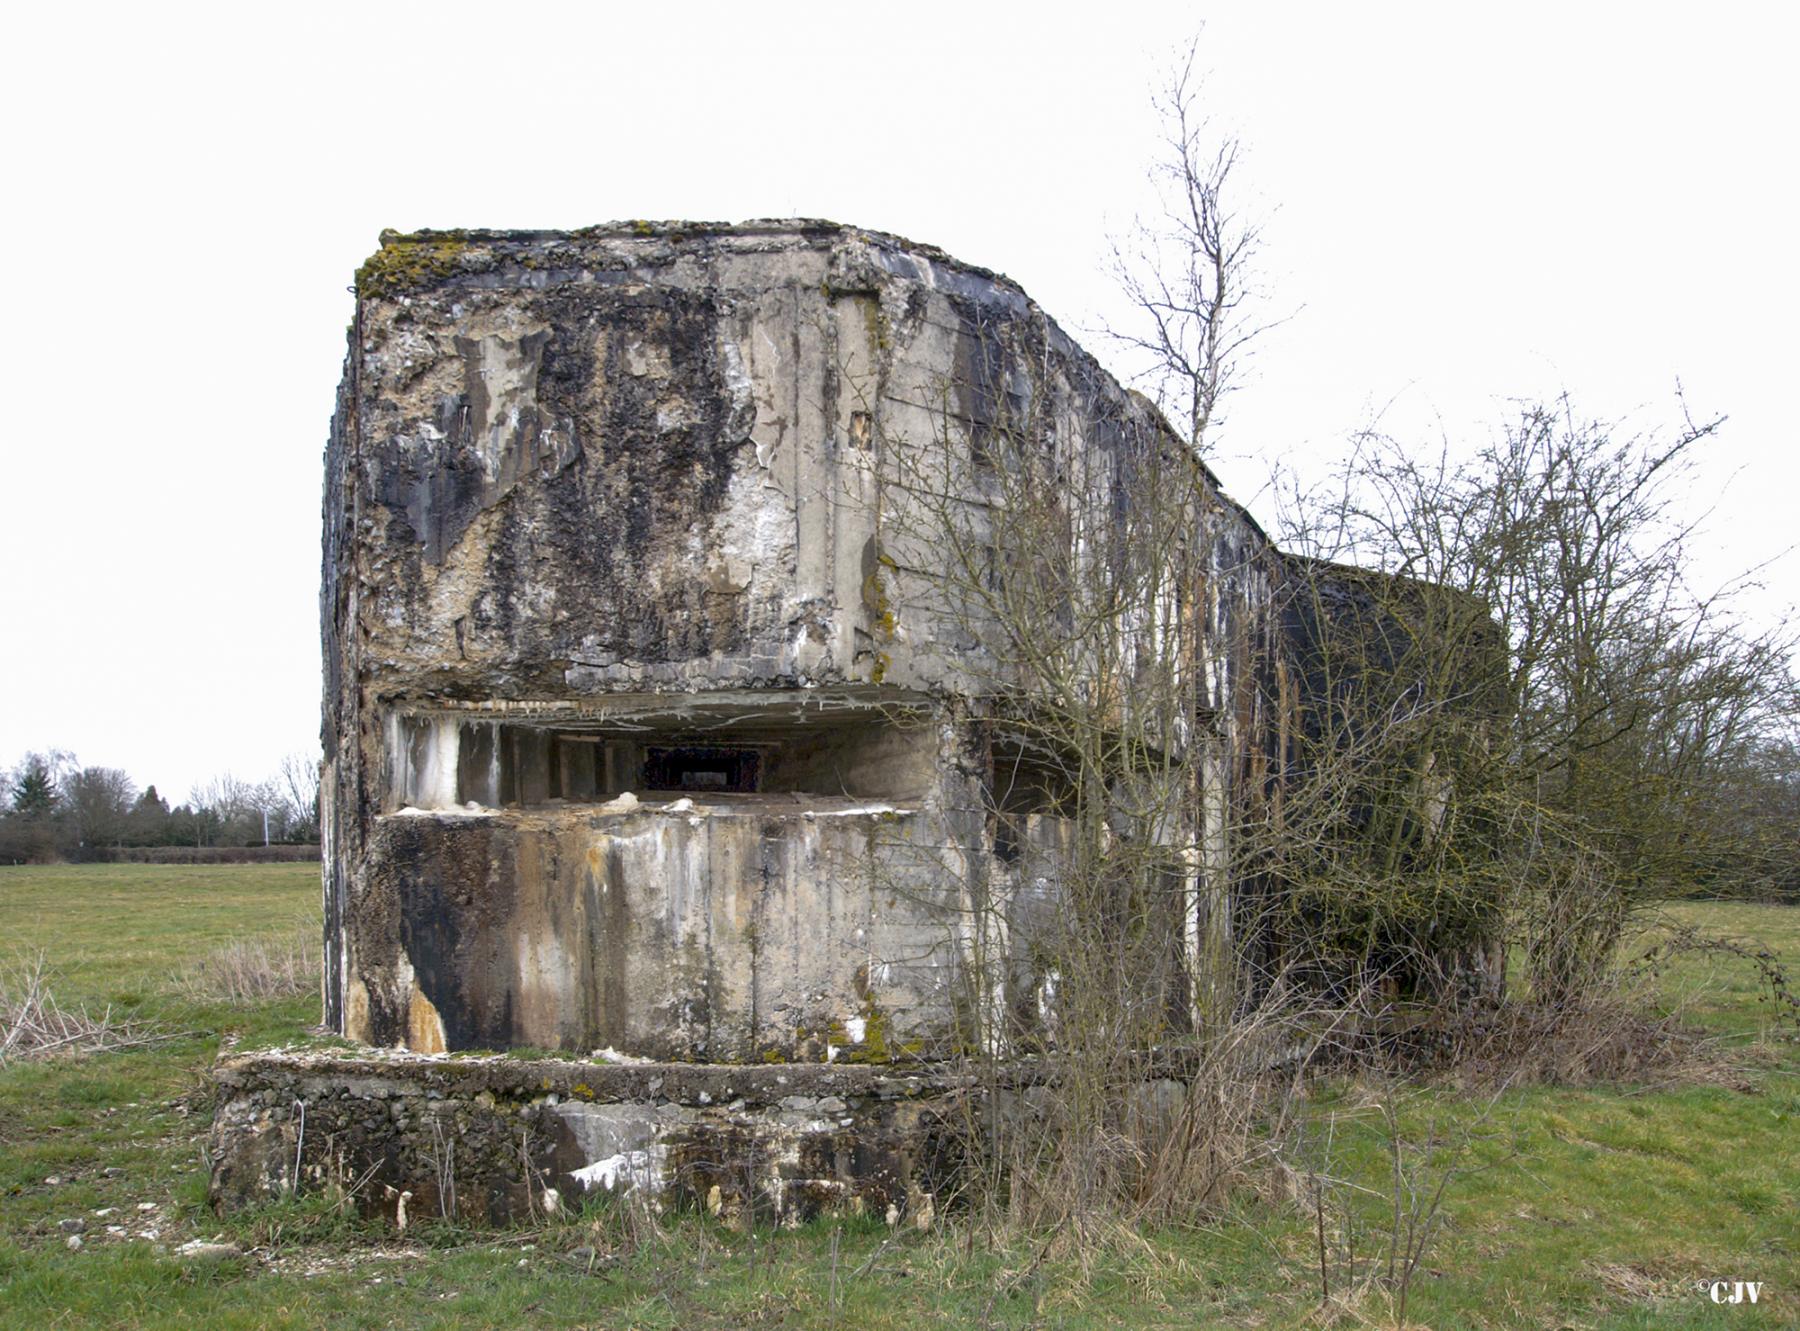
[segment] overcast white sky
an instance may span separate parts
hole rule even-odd
[[[320,461],[352,303],[345,286],[383,227],[574,226],[620,218],[821,216],[900,233],[1012,275],[1072,332],[1123,317],[1101,269],[1106,237],[1141,207],[1154,132],[1148,83],[1202,18],[1213,113],[1249,146],[1242,177],[1266,210],[1271,313],[1296,313],[1265,341],[1220,442],[1226,483],[1251,502],[1270,459],[1318,471],[1378,408],[1392,431],[1479,440],[1513,397],[1572,392],[1590,415],[1669,421],[1677,378],[1696,412],[1731,416],[1694,498],[1721,487],[1701,576],[1723,577],[1791,545],[1796,468],[1790,391],[1797,354],[1795,11],[1785,6],[1115,5],[730,5],[364,4],[14,6],[4,28],[6,365],[11,376],[0,531],[0,767],[30,748],[62,747],[176,796],[219,770],[256,778],[317,741]],[[1772,617],[1791,601],[1796,561],[1784,561],[1757,605]]]

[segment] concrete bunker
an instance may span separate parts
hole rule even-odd
[[[1065,757],[1010,730],[978,683],[969,633],[937,602],[901,456],[930,442],[960,441],[967,465],[947,482],[978,504],[997,429],[1046,405],[1091,480],[1129,432],[1174,437],[1150,404],[1122,388],[1007,279],[896,237],[820,221],[388,235],[364,269],[326,460],[323,558],[325,1025],[367,1053],[246,1057],[226,1064],[213,1142],[215,1200],[225,1206],[367,1170],[373,1206],[434,1197],[433,1144],[450,1131],[479,1157],[449,1207],[474,1219],[502,1220],[595,1186],[797,1218],[829,1206],[928,1216],[971,1082],[955,1070],[963,1014],[987,1004],[1022,1050],[1055,1043],[1056,983],[1032,947],[1052,895],[1074,793]],[[1270,801],[1283,775],[1293,693],[1277,685],[1285,557],[1216,486],[1190,539],[1207,564],[1196,586],[1173,590],[1195,626],[1189,734],[1205,773],[1168,866],[1166,939],[1195,969],[1233,925],[1229,830]],[[1192,995],[1169,993],[1172,1022],[1191,1019]],[[508,1055],[555,1050],[554,1065]]]

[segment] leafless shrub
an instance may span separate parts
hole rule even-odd
[[[1070,1052],[1055,1059],[1056,1073],[1038,1096],[1026,1096],[1001,1121],[989,1178],[999,1184],[1004,1222],[1031,1232],[1066,1231],[1075,1238],[1077,1252],[1093,1249],[1112,1225],[1188,1223],[1219,1213],[1239,1191],[1262,1189],[1264,1167],[1281,1156],[1311,1061],[1341,1036],[1344,1014],[1301,1003],[1286,991],[1215,1028],[1208,1037],[1152,1053],[1124,1047]]]
[[[1679,1013],[1660,1011],[1643,988],[1620,974],[1553,1003],[1524,999],[1478,1002],[1463,1007],[1437,1009],[1421,1024],[1393,1032],[1382,1041],[1374,1061],[1385,1070],[1423,1077],[1441,1074],[1471,1088],[1503,1084],[1574,1085],[1680,1079],[1711,1075],[1717,1066],[1709,1054],[1713,1043],[1682,1020]]]
[[[1543,1084],[1742,1082],[1743,1059],[1732,1054],[1718,1033],[1706,1030],[1690,1011],[1692,995],[1671,994],[1663,983],[1671,964],[1684,957],[1705,956],[1738,968],[1754,982],[1767,1015],[1765,1038],[1800,1040],[1800,993],[1788,968],[1766,944],[1716,936],[1689,924],[1662,918],[1631,935],[1615,897],[1595,886],[1570,890],[1580,877],[1564,858],[1565,877],[1554,901],[1524,900],[1505,950],[1525,963],[1507,990],[1447,983],[1435,986],[1436,1001],[1394,1005],[1378,1032],[1354,1049],[1355,1066],[1362,1071],[1429,1077],[1447,1076],[1464,1087]],[[1558,938],[1550,922],[1561,918],[1572,937]]]
[[[1172,1220],[1212,1209],[1282,1131],[1293,1093],[1278,1070],[1329,1049],[1403,1072],[1439,1064],[1488,1083],[1633,1077],[1687,1058],[1688,1036],[1619,984],[1615,959],[1634,912],[1670,885],[1742,860],[1711,792],[1753,739],[1767,739],[1790,698],[1784,636],[1740,633],[1719,599],[1681,591],[1687,540],[1672,499],[1682,465],[1719,423],[1685,421],[1668,437],[1622,438],[1563,404],[1532,406],[1474,461],[1432,460],[1370,435],[1331,490],[1296,496],[1289,555],[1242,539],[1202,456],[1246,339],[1243,270],[1256,241],[1224,199],[1236,148],[1206,151],[1185,71],[1170,93],[1179,264],[1158,259],[1131,292],[1152,330],[1133,344],[1156,358],[1183,431],[1086,391],[1087,373],[1042,321],[963,314],[956,373],[913,389],[932,425],[856,453],[882,508],[865,596],[871,607],[931,610],[946,671],[968,703],[967,786],[937,872],[901,874],[945,904],[957,1046],[976,1069],[970,1191],[991,1216],[1085,1237],[1121,1217]],[[1053,1071],[1039,1097],[1008,1086],[1008,1066],[1035,1055]],[[1415,1270],[1438,1202],[1426,1200],[1400,1250]],[[1229,593],[1257,609],[1266,638],[1213,612]],[[880,383],[844,363],[844,381],[873,396]]]
[[[1202,436],[1227,382],[1239,288],[1218,272],[1242,260],[1219,200],[1230,158],[1202,159],[1186,127],[1176,181],[1204,214],[1194,275],[1203,290],[1173,299],[1139,294],[1173,321],[1161,336],[1186,348],[1172,374],[1186,384],[1185,434],[1103,385],[1046,320],[965,312],[956,372],[916,387],[918,413],[904,440],[877,433],[856,457],[882,507],[865,600],[937,620],[931,644],[968,709],[962,778],[945,798],[945,847],[895,845],[872,866],[884,889],[943,912],[942,977],[956,1024],[947,1041],[973,1068],[964,1195],[984,1221],[1069,1236],[1084,1255],[1112,1224],[1196,1219],[1216,1212],[1280,1134],[1296,1076],[1363,977],[1352,974],[1325,996],[1291,986],[1283,957],[1246,947],[1264,935],[1245,884],[1276,881],[1245,859],[1238,821],[1271,818],[1268,778],[1240,773],[1262,757],[1261,711],[1250,704],[1265,650],[1252,616],[1274,636],[1285,563],[1228,502],[1201,460]],[[880,386],[846,362],[843,380],[872,395]],[[1020,1086],[1022,1059],[1043,1074]]]
[[[1365,432],[1333,480],[1291,495],[1281,519],[1288,546],[1322,560],[1345,561],[1394,575],[1390,586],[1427,588],[1480,609],[1478,626],[1493,633],[1495,651],[1445,658],[1469,666],[1427,693],[1445,699],[1458,687],[1481,701],[1491,720],[1458,768],[1465,806],[1521,968],[1512,995],[1552,1014],[1587,1008],[1610,982],[1621,943],[1659,899],[1703,884],[1719,895],[1764,892],[1782,881],[1792,858],[1789,801],[1795,690],[1792,628],[1757,629],[1734,600],[1751,575],[1711,592],[1692,586],[1690,556],[1700,536],[1689,505],[1695,461],[1724,420],[1694,420],[1677,396],[1678,421],[1651,432],[1584,416],[1570,400],[1522,404],[1491,440],[1467,455]],[[1324,644],[1338,672],[1368,678],[1368,655],[1341,637]],[[1408,614],[1403,604],[1394,616],[1416,641],[1438,641],[1446,621]]]
[[[187,967],[176,978],[176,989],[185,996],[198,1001],[255,1002],[315,993],[320,985],[321,948],[311,932],[297,932],[284,940],[237,939],[216,948]]]
[[[38,953],[0,967],[0,1067],[12,1062],[70,1054],[82,1054],[139,1047],[172,1037],[148,1022],[114,1016],[110,1004],[96,1016],[85,1007],[66,1009],[57,1002],[48,985],[49,970],[44,954]]]
[[[1458,1181],[1514,1154],[1517,1145],[1492,1117],[1506,1086],[1498,1087],[1476,1113],[1426,1113],[1422,1129],[1409,1126],[1403,1113],[1409,1096],[1392,1082],[1378,1078],[1364,1083],[1363,1103],[1342,1113],[1331,1113],[1295,1131],[1286,1163],[1294,1178],[1296,1200],[1311,1213],[1321,1309],[1328,1323],[1342,1313],[1366,1324],[1365,1309],[1371,1299],[1385,1299],[1394,1326],[1404,1327],[1412,1287],[1426,1255],[1447,1224],[1447,1204]],[[1373,1130],[1381,1144],[1387,1167],[1379,1192],[1340,1174],[1340,1157],[1350,1133]]]
[[[284,863],[318,863],[321,848],[315,843],[237,846],[136,846],[100,848],[91,857],[98,862],[197,865],[222,865]]]
[[[1666,924],[1604,964],[1555,965],[1561,984],[1533,984],[1529,977],[1512,992],[1440,985],[1434,1002],[1394,1003],[1362,1038],[1341,1043],[1344,1064],[1357,1073],[1448,1080],[1470,1090],[1498,1086],[1739,1081],[1742,1061],[1728,1056],[1719,1038],[1692,1019],[1687,1001],[1675,1000],[1659,985],[1671,960],[1685,955],[1710,954],[1747,967],[1763,990],[1761,1001],[1771,1006],[1770,1035],[1792,1039],[1800,1032],[1800,1003],[1786,968],[1767,947],[1710,936],[1685,924]],[[1511,952],[1531,956],[1527,943],[1514,942]]]

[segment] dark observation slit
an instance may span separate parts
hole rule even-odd
[[[668,790],[754,793],[760,789],[761,754],[753,748],[707,745],[647,747],[644,764],[644,787],[653,790]]]

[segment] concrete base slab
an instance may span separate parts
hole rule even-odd
[[[604,1194],[630,1194],[655,1206],[700,1208],[726,1219],[796,1224],[823,1213],[869,1213],[900,1223],[927,1224],[953,1179],[971,1099],[971,1078],[947,1072],[866,1065],[776,1064],[761,1065],[631,1064],[504,1057],[428,1056],[336,1050],[262,1052],[223,1057],[215,1070],[218,1101],[209,1141],[212,1203],[221,1211],[295,1194],[334,1192],[400,1226],[438,1216],[481,1225],[524,1222]]]

